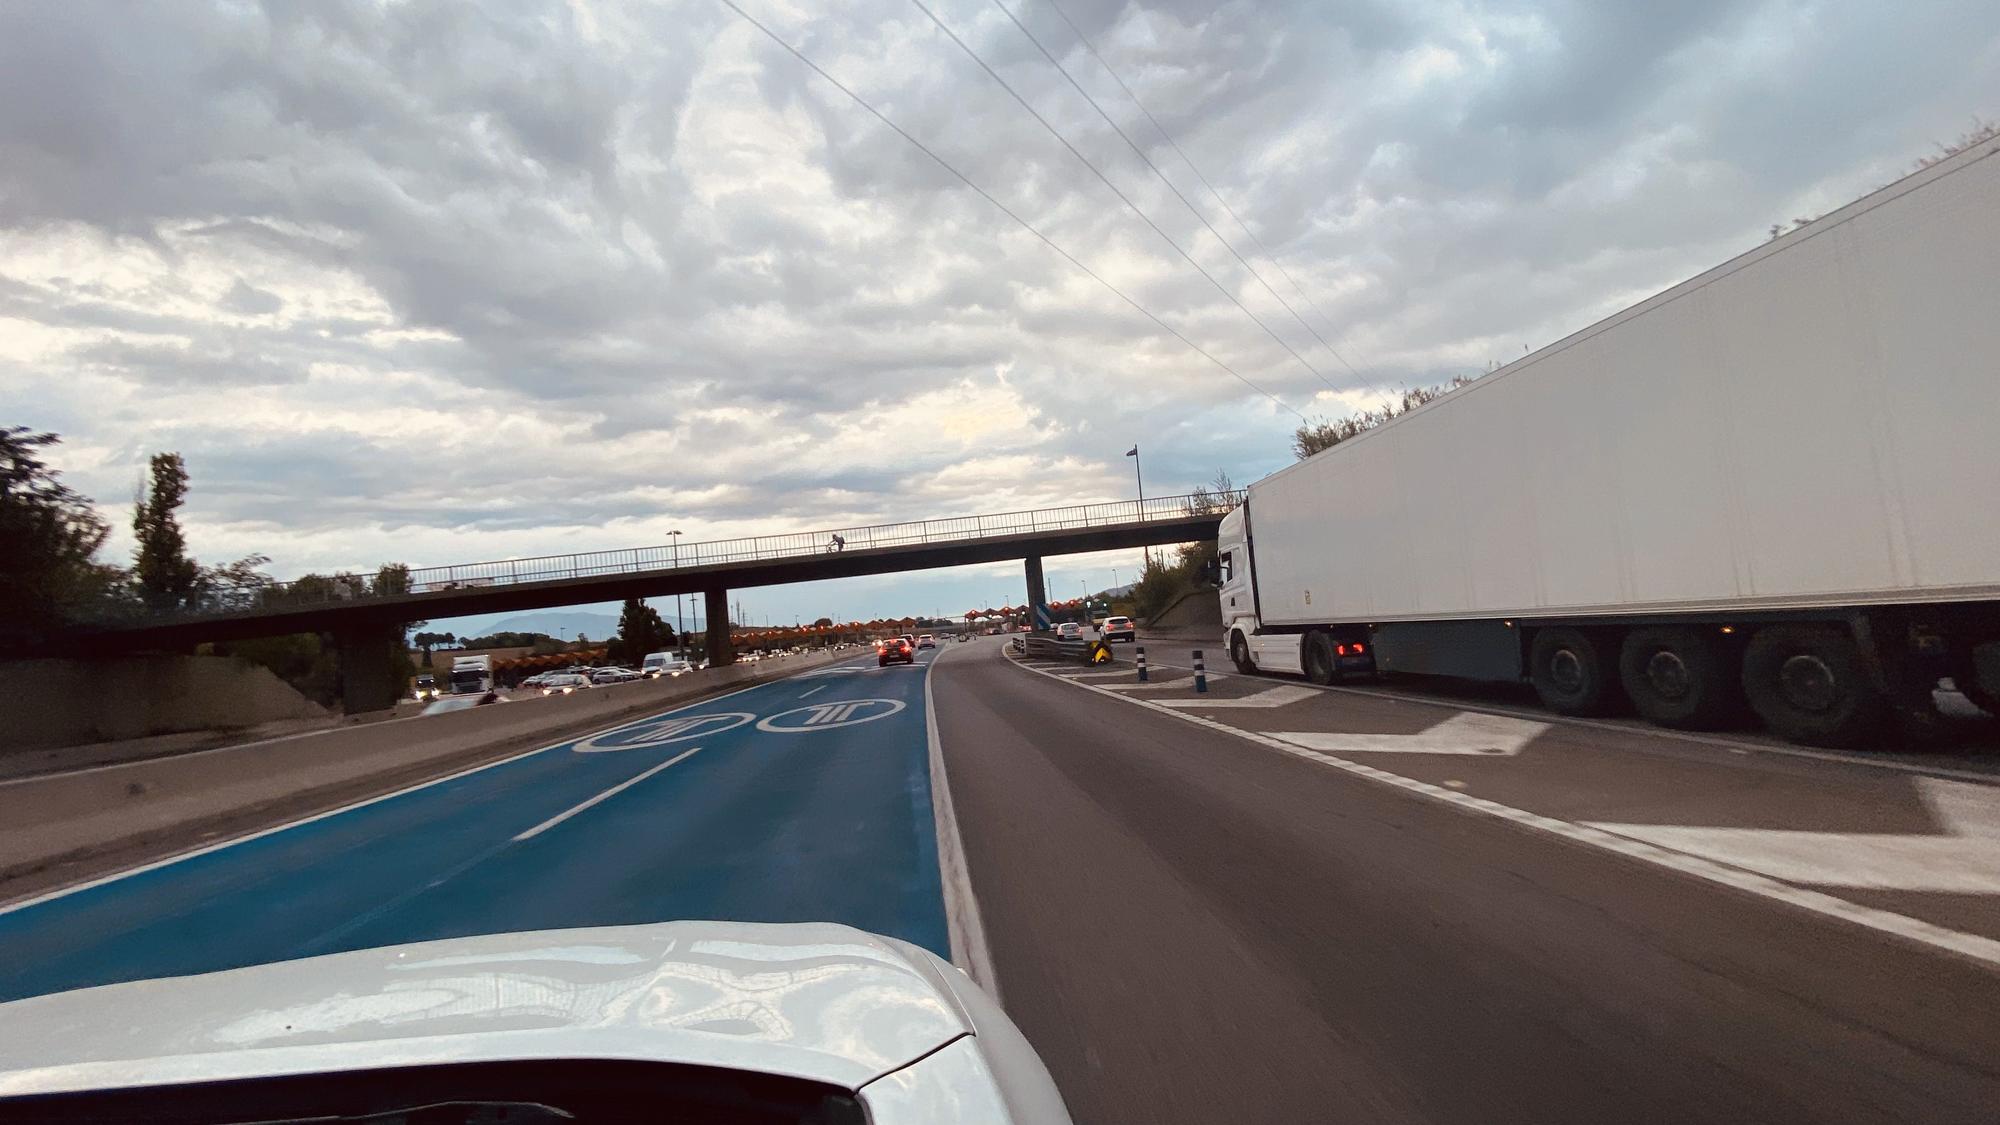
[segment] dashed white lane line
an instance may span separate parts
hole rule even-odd
[[[793,677],[788,676],[761,680],[716,695],[671,706],[659,714],[637,720],[625,719],[574,738],[532,749],[343,805],[225,839],[0,905],[1,916],[216,852],[430,788],[599,737],[604,734],[653,721],[664,715],[670,715],[719,702]]]
[[[532,838],[578,814],[643,781],[675,765],[698,752],[702,748],[694,747],[594,796],[563,812],[513,837],[513,841],[518,842]]]
[[[828,685],[822,684],[802,693],[798,698],[804,698],[826,689]]]
[[[1957,955],[1989,967],[2000,968],[2000,941],[1838,898],[1833,895],[1784,882],[1756,872],[1587,825],[1544,816],[1289,743],[1263,733],[1245,730],[1165,705],[1191,701],[1157,701],[1109,691],[1088,683],[1075,683],[1076,688],[1149,709],[1321,765],[1449,805],[1463,812],[1495,818],[1684,874],[1705,881]],[[1029,670],[1060,682],[1064,678],[1029,666]]]

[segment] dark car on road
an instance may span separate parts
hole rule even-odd
[[[898,637],[884,641],[878,652],[878,667],[885,667],[892,663],[915,664],[915,649],[908,640]]]

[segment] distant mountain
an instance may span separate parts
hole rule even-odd
[[[618,616],[574,611],[536,611],[500,618],[470,634],[462,627],[459,635],[483,635],[502,632],[539,632],[561,640],[572,640],[580,633],[593,640],[607,639],[617,633]]]
[[[515,614],[490,618],[470,617],[443,623],[434,622],[428,627],[434,630],[447,629],[462,637],[481,636],[504,632],[539,632],[564,641],[573,640],[580,632],[593,641],[607,640],[616,634],[619,620],[617,615],[570,610],[551,610]],[[690,633],[701,632],[705,625],[699,617],[689,615],[685,623]],[[674,627],[675,618],[670,605],[662,614],[667,626]]]

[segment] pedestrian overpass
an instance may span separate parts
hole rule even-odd
[[[732,661],[727,628],[729,592],[736,589],[1024,559],[1030,605],[1046,605],[1041,560],[1049,556],[1214,539],[1221,517],[1242,495],[1228,492],[1090,504],[740,538],[416,568],[401,572],[256,584],[205,591],[198,603],[171,611],[90,623],[66,637],[68,649],[88,654],[187,649],[195,644],[303,632],[332,633],[342,657],[344,703],[350,712],[386,708],[400,693],[389,662],[407,622],[637,598],[699,593],[705,600],[708,657],[713,664]]]

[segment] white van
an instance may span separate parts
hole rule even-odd
[[[659,652],[645,655],[640,672],[645,678],[676,677],[693,670],[690,663],[676,657],[671,652]]]

